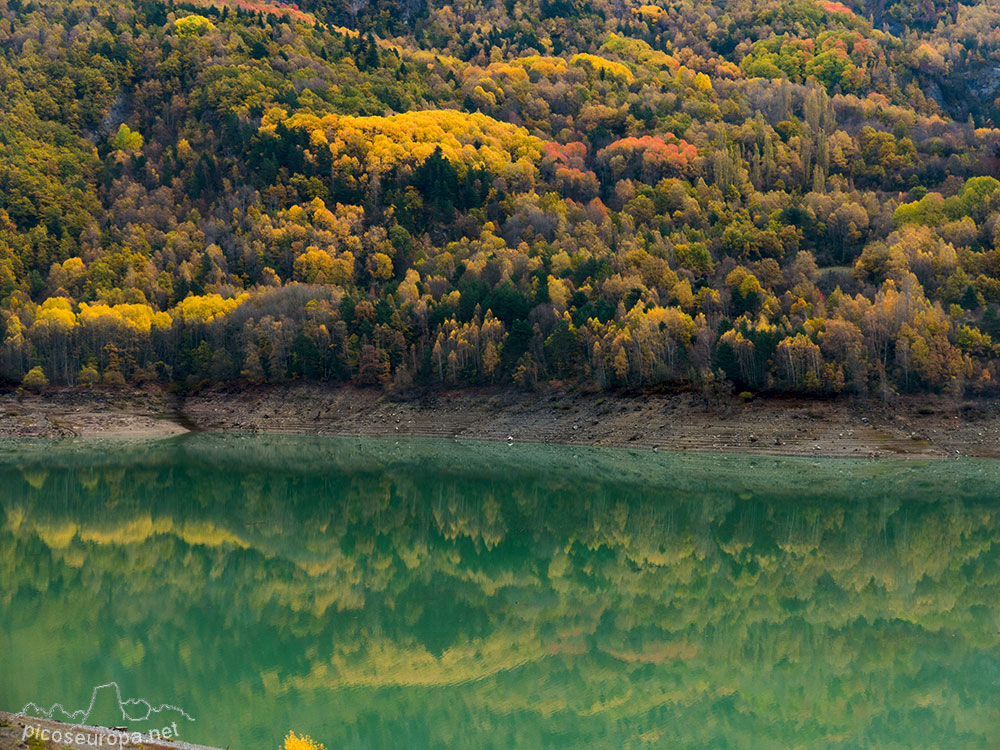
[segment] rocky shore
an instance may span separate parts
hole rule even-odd
[[[506,389],[427,390],[402,393],[313,384],[235,388],[212,388],[181,396],[161,390],[107,390],[53,389],[37,395],[18,390],[0,394],[0,437],[169,437],[189,431],[218,431],[323,434],[366,437],[409,436],[628,447],[660,450],[852,457],[905,456],[942,459],[962,455],[1000,458],[1000,408],[992,401],[961,401],[928,396],[899,399],[892,403],[858,399],[758,398],[709,404],[698,394],[627,394],[544,392],[528,393]]]

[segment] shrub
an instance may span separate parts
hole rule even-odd
[[[99,373],[95,367],[91,366],[83,366],[77,376],[77,381],[80,386],[92,387],[98,383],[100,379]]]
[[[103,385],[107,386],[118,387],[124,386],[126,381],[125,381],[124,377],[120,371],[113,369],[108,369],[103,373],[102,380]]]
[[[307,735],[301,735],[297,736],[294,732],[289,732],[285,739],[282,750],[326,750],[323,745],[315,742],[312,738]]]
[[[48,386],[49,382],[40,366],[36,366],[29,371],[24,377],[22,381],[22,386],[27,389],[38,391]]]

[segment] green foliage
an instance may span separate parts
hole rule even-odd
[[[131,130],[126,124],[122,123],[119,128],[111,145],[115,150],[130,154],[138,153],[142,149],[143,143],[143,139],[140,133]]]

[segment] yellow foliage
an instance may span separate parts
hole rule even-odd
[[[316,743],[309,735],[297,735],[293,732],[289,732],[285,739],[282,750],[325,750],[324,746],[320,743]]]
[[[683,279],[674,285],[671,291],[671,295],[680,307],[686,310],[692,309],[695,304],[695,298],[690,283],[688,279]]]
[[[473,95],[477,100],[490,107],[496,106],[497,102],[497,98],[495,94],[484,90],[482,86],[477,85],[473,91]]]
[[[8,346],[21,346],[24,342],[24,337],[26,330],[18,315],[12,314],[8,321],[4,338],[4,344]]]
[[[511,65],[519,66],[525,68],[529,73],[534,73],[538,75],[551,78],[564,74],[568,71],[568,66],[566,60],[560,57],[534,55],[517,58],[511,61]]]
[[[326,28],[338,34],[355,38],[360,38],[360,33],[356,30],[332,24]]]
[[[918,63],[922,67],[934,70],[944,70],[947,64],[943,55],[929,43],[923,41],[916,49],[913,54]]]
[[[63,262],[62,267],[64,272],[72,279],[77,279],[82,277],[86,271],[86,267],[82,259],[78,257],[72,257]]]
[[[436,65],[441,65],[442,67],[454,70],[460,70],[466,66],[465,62],[453,56],[436,54],[430,51],[416,49],[418,50],[408,50],[408,61],[414,62],[412,63],[425,65],[428,69],[432,69]]]
[[[681,67],[679,61],[671,55],[654,49],[646,42],[612,33],[608,37],[600,49],[626,59],[630,59],[640,64],[648,67],[665,68],[675,72]]]
[[[624,64],[608,60],[602,57],[588,53],[580,53],[573,56],[570,60],[570,64],[583,67],[595,74],[599,74],[603,71],[605,76],[628,83],[632,83],[634,79],[632,72]]]
[[[213,30],[216,28],[206,17],[194,14],[178,19],[173,23],[178,36],[187,37],[200,35]]]
[[[35,319],[35,325],[46,326],[51,328],[68,330],[73,328],[77,323],[76,315],[72,311],[72,302],[64,297],[54,297],[45,300],[39,309]]]
[[[572,267],[571,257],[564,249],[553,255],[551,258],[551,267],[554,273],[561,274]]]
[[[333,266],[333,275],[329,280],[336,284],[342,284],[349,281],[353,281],[354,277],[355,257],[350,251],[341,253],[335,260]]]
[[[645,21],[650,22],[655,22],[665,13],[664,9],[655,5],[645,4],[633,9],[632,13]]]
[[[50,385],[40,366],[36,366],[29,371],[24,377],[22,382],[22,386],[28,389],[35,390],[39,390]]]
[[[572,294],[570,289],[565,281],[561,279],[557,279],[550,275],[547,282],[548,292],[551,300],[556,310],[561,312],[566,310]]]
[[[286,121],[288,117],[287,111],[278,107],[272,107],[262,116],[260,132],[274,132],[278,123]]]
[[[249,298],[249,294],[245,293],[235,298],[226,299],[217,294],[211,294],[199,296],[192,295],[178,303],[176,310],[185,322],[209,322],[230,313]]]
[[[287,127],[321,132],[329,143],[335,170],[356,179],[372,173],[385,174],[401,165],[414,166],[423,162],[439,146],[444,156],[454,164],[460,173],[473,166],[484,167],[493,172],[500,172],[505,166],[523,159],[536,163],[541,157],[542,141],[528,133],[526,129],[496,120],[481,113],[466,113],[450,110],[423,110],[385,116],[346,116],[328,115],[322,118],[306,114],[296,114],[284,121]],[[265,116],[261,131],[273,130],[280,118],[274,109]]]
[[[61,310],[72,311],[72,301],[64,297],[50,297],[43,302],[40,309],[43,312],[55,310]]]
[[[333,272],[333,259],[329,253],[312,246],[294,261],[293,267],[295,278],[308,283],[325,283],[329,280]],[[323,280],[319,279],[320,274],[324,275]]]
[[[743,296],[753,293],[760,294],[763,290],[758,279],[744,266],[738,266],[727,274],[725,281],[728,286],[734,289],[738,289]]]
[[[401,303],[414,303],[418,301],[420,297],[418,286],[417,286],[420,281],[420,273],[411,267],[406,272],[404,281],[398,286],[396,295]]]
[[[373,260],[373,264],[372,275],[376,278],[382,280],[386,280],[392,277],[393,271],[392,259],[384,253],[378,252],[372,256]]]
[[[528,73],[524,67],[520,67],[506,62],[496,62],[489,65],[487,69],[488,74],[493,80],[504,78],[512,82],[519,83],[527,83],[529,79]]]
[[[172,319],[168,313],[162,312],[155,312],[149,305],[141,304],[121,304],[112,306],[102,303],[89,304],[81,302],[78,317],[79,324],[86,326],[109,324],[122,326],[138,333],[149,334],[153,328],[162,329],[169,329],[172,324]]]
[[[310,147],[314,149],[325,147],[329,147],[329,144],[323,131],[315,130],[310,133]]]

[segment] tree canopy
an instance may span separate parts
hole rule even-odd
[[[606,1],[514,0],[502,4],[316,0],[299,5],[221,0],[190,3],[10,0],[0,13],[0,379],[24,385],[135,382],[281,381],[304,378],[396,387],[418,384],[559,383],[574,387],[694,387],[723,382],[743,390],[889,394],[911,390],[995,393],[1000,345],[1000,139],[997,79],[999,13],[986,4],[908,8],[899,3],[745,1],[634,5],[624,14]]]

